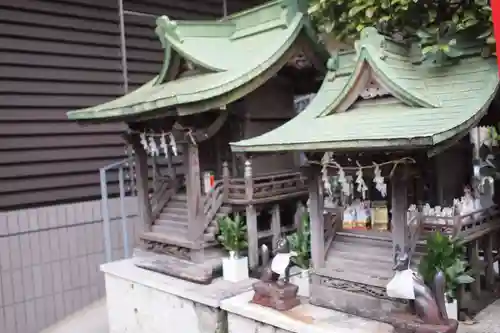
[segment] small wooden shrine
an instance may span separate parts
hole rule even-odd
[[[69,119],[84,123],[125,122],[128,126],[126,140],[134,150],[138,195],[145,232],[140,236],[150,249],[201,262],[208,249],[216,249],[217,222],[220,217],[235,211],[247,211],[248,232],[258,232],[257,215],[262,209],[274,210],[278,219],[281,202],[306,195],[307,191],[300,173],[296,153],[250,159],[242,155],[233,155],[230,151],[229,142],[259,135],[284,123],[294,116],[294,95],[310,93],[309,89],[317,89],[326,69],[327,51],[316,42],[316,36],[306,15],[307,3],[300,0],[276,0],[252,9],[214,21],[174,21],[165,16],[158,17],[156,31],[164,49],[164,63],[158,76],[133,92],[109,102],[94,107],[68,112]],[[257,242],[252,241],[249,255],[252,268],[258,264]],[[281,233],[279,226],[275,231],[261,230],[262,238]],[[153,179],[150,181],[148,162],[153,164]]]
[[[460,236],[468,248],[468,259],[475,271],[475,282],[466,288],[475,300],[481,300],[485,292],[493,291],[496,274],[493,269],[499,258],[498,231],[500,227],[492,191],[482,186],[487,176],[479,171],[479,145],[472,145],[469,133],[480,122],[494,105],[498,86],[498,75],[495,59],[482,58],[480,49],[467,49],[459,62],[450,66],[427,66],[420,63],[421,53],[418,47],[401,45],[385,39],[373,27],[363,30],[354,51],[336,54],[327,62],[328,72],[316,96],[302,113],[282,126],[261,136],[231,144],[232,151],[252,154],[303,151],[309,157],[304,172],[308,177],[311,227],[311,250],[313,270],[310,301],[315,304],[382,321],[389,321],[390,312],[404,308],[404,301],[389,298],[385,289],[393,274],[393,268],[402,253],[409,253],[414,263],[418,262],[425,233],[438,230],[451,236]],[[460,208],[460,202],[475,194],[483,205],[468,211]],[[465,185],[471,186],[473,194],[463,190]],[[489,119],[496,124],[499,119]]]

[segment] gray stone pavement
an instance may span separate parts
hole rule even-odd
[[[464,323],[461,323],[459,328],[458,333],[500,333],[500,300],[498,300],[490,305],[476,316],[473,324],[468,325]]]
[[[109,333],[106,305],[105,299],[102,299],[77,312],[54,325],[39,333]]]
[[[105,298],[94,303],[80,311],[72,315],[60,322],[44,330],[39,333],[109,333]],[[476,317],[473,324],[469,324],[461,323],[459,328],[458,333],[500,333],[500,300],[498,300],[489,306],[479,314]]]

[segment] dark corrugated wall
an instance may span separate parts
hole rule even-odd
[[[100,193],[98,169],[125,157],[124,144],[119,134],[124,129],[122,124],[91,125],[83,127],[66,119],[65,111],[77,108],[92,106],[114,98],[123,93],[123,80],[121,64],[118,0],[17,0],[0,2],[0,209],[17,208],[67,201],[76,201],[97,197]],[[159,72],[163,56],[160,45],[154,33],[154,17],[125,15],[129,89],[135,89]],[[222,0],[124,0],[125,10],[156,15],[168,15],[173,18],[192,19],[220,17],[222,13]],[[228,11],[233,12],[252,5],[254,1],[228,0]],[[110,174],[111,191],[116,192],[116,174]]]

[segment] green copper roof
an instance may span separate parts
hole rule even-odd
[[[339,55],[329,60],[329,72],[316,96],[304,111],[288,122],[274,130],[260,136],[230,144],[234,152],[259,152],[292,150],[305,151],[320,150],[318,151],[381,148],[421,148],[434,146],[465,132],[482,118],[496,93],[498,85],[498,73],[495,59],[486,59],[479,56],[472,56],[461,59],[459,63],[445,67],[432,67],[415,64],[413,54],[418,54],[387,42],[373,29],[365,29],[357,44],[355,53]],[[390,96],[362,100],[355,89],[368,73]]]
[[[149,118],[157,116],[178,115],[186,115],[220,107],[242,97],[262,84],[275,74],[291,58],[294,43],[299,35],[303,33],[317,52],[326,60],[328,56],[325,49],[319,48],[314,33],[306,16],[306,0],[276,0],[255,8],[230,16],[218,21],[173,21],[165,16],[158,18],[156,31],[162,43],[165,53],[164,65],[157,77],[137,90],[117,99],[94,107],[68,112],[68,118],[75,120],[122,120],[126,118]],[[171,72],[175,72],[181,58],[185,59],[199,72],[195,75],[177,78]]]

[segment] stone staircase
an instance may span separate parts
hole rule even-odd
[[[187,206],[187,198],[185,193],[179,192],[172,197],[162,210],[152,227],[151,231],[141,235],[141,239],[147,242],[164,244],[163,248],[171,247],[187,249],[199,249],[195,241],[189,239],[188,234],[188,228],[189,224]],[[226,215],[231,212],[231,207],[222,205],[215,217],[204,231],[202,248],[210,248],[217,244],[216,240],[216,236],[218,232],[218,219]],[[202,196],[201,200],[205,199]]]

